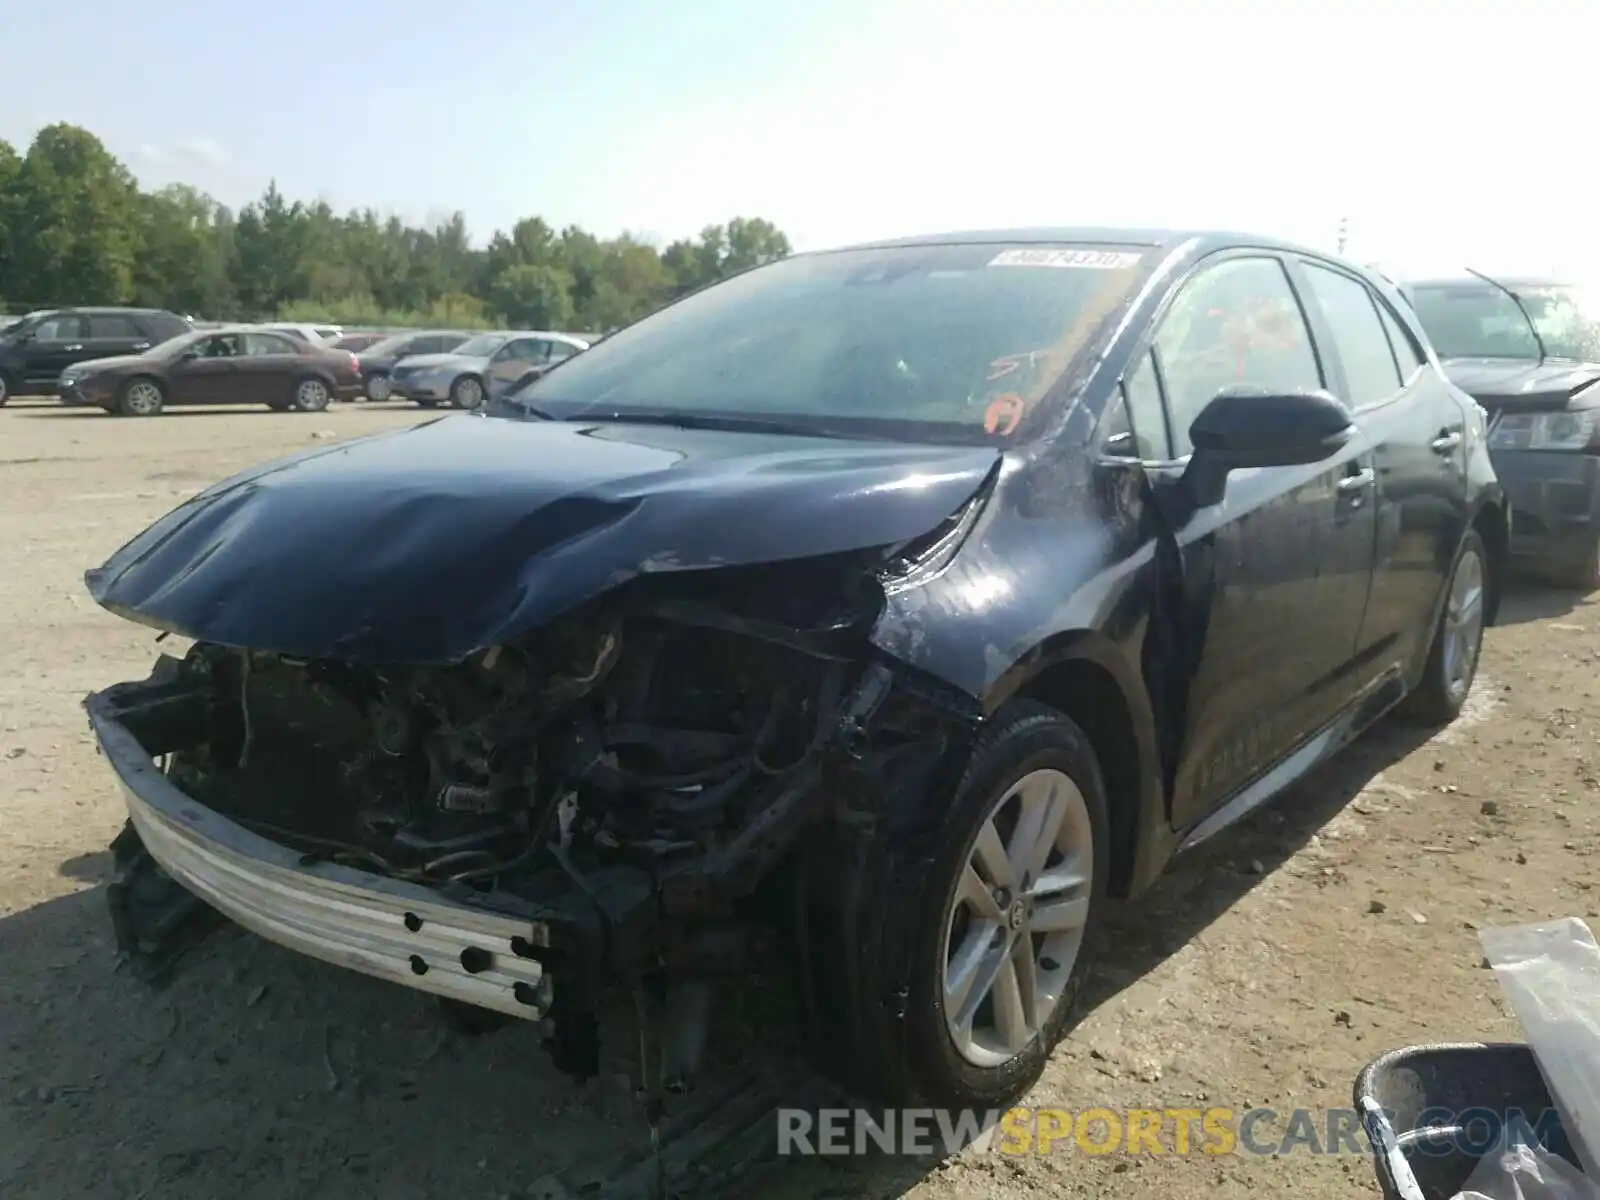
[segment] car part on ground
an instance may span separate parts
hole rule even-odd
[[[1384,1200],[1456,1200],[1486,1152],[1503,1144],[1500,1137],[1516,1130],[1521,1119],[1541,1145],[1577,1167],[1578,1161],[1558,1117],[1546,1084],[1530,1047],[1516,1044],[1443,1043],[1408,1047],[1387,1052],[1364,1067],[1354,1083],[1354,1100],[1372,1149],[1374,1168]]]
[[[1506,539],[1502,499],[1466,401],[1427,361],[1402,374],[1395,347],[1425,357],[1411,319],[1386,284],[1312,252],[1199,234],[924,239],[787,259],[706,289],[582,352],[519,391],[498,417],[452,417],[263,465],[205,491],[154,524],[85,578],[103,608],[191,640],[189,654],[88,699],[91,721],[125,791],[149,904],[123,906],[122,937],[130,952],[193,909],[152,880],[173,877],[223,912],[306,953],[544,1026],[561,1069],[586,1077],[598,1069],[596,996],[614,986],[633,994],[648,1050],[690,1076],[708,1036],[703,996],[776,959],[844,1084],[897,1102],[1003,1108],[1029,1087],[1073,1016],[1105,897],[1137,894],[1172,859],[1268,800],[1432,679],[1454,704],[1470,687],[1482,627],[1495,617]],[[444,390],[477,371],[464,354],[418,366]],[[491,336],[478,359],[545,335]]]

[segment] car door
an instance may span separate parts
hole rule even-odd
[[[236,361],[237,375],[234,387],[237,401],[243,403],[270,403],[287,402],[292,394],[296,375],[304,360],[296,346],[288,337],[277,333],[250,332],[242,335],[244,355]]]
[[[84,357],[90,359],[140,354],[152,347],[152,339],[132,315],[119,313],[91,313],[87,314],[88,326]]]
[[[1174,819],[1181,827],[1196,822],[1334,718],[1355,696],[1349,675],[1370,577],[1373,517],[1370,501],[1353,507],[1340,483],[1368,468],[1366,443],[1358,431],[1343,448],[1324,461],[1300,466],[1237,469],[1229,473],[1221,503],[1186,510],[1169,499],[1187,593],[1187,681],[1174,788]],[[1271,253],[1229,252],[1208,258],[1177,289],[1158,322],[1145,381],[1135,372],[1129,407],[1151,409],[1150,395],[1159,392],[1173,458],[1161,471],[1167,497],[1182,496],[1181,476],[1191,451],[1188,429],[1203,408],[1225,387],[1252,386],[1278,393],[1323,388],[1327,380],[1310,329],[1283,262]]]
[[[1306,281],[1331,336],[1345,382],[1341,398],[1349,402],[1374,452],[1375,553],[1372,589],[1359,640],[1362,654],[1380,665],[1404,664],[1425,653],[1433,633],[1434,613],[1466,524],[1466,412],[1437,372],[1433,371],[1385,297],[1347,271],[1308,256],[1296,261],[1296,273]]]
[[[237,402],[234,384],[238,369],[235,364],[242,355],[241,337],[237,334],[219,334],[197,341],[168,371],[168,392],[171,402],[179,404],[204,404]]]
[[[33,329],[22,347],[24,384],[49,392],[53,389],[62,372],[69,366],[84,359],[84,350],[88,335],[88,320],[81,313],[65,313],[45,319]]]
[[[499,392],[522,377],[530,369],[547,361],[549,341],[539,338],[527,337],[514,339],[501,348],[491,359],[487,370],[486,389]]]

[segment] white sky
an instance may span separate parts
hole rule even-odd
[[[1600,277],[1593,156],[1600,99],[1600,0],[1388,0],[1199,0],[582,0],[453,0],[447,12],[431,0],[281,0],[273,6],[192,0],[135,8],[120,0],[40,7],[14,0],[0,30],[31,51],[0,72],[0,135],[22,146],[47,120],[74,120],[94,130],[151,185],[182,179],[238,206],[275,179],[287,196],[396,212],[413,220],[461,209],[477,241],[531,213],[610,235],[625,229],[669,239],[738,214],[771,218],[803,249],[895,234],[1028,224],[1219,226],[1333,246],[1341,216],[1350,218],[1349,254],[1400,272],[1550,270]],[[347,63],[311,89],[287,85],[283,64],[304,57],[308,29],[320,35],[319,53]],[[60,64],[131,60],[159,60],[162,68],[129,92],[124,73],[91,70],[63,89]]]
[[[617,153],[654,158],[652,206],[665,221],[717,188],[741,197],[736,210],[771,214],[803,244],[820,245],[891,233],[1032,223],[1160,224],[1241,227],[1332,246],[1341,215],[1350,218],[1349,255],[1414,273],[1468,263],[1486,270],[1600,267],[1600,194],[1592,166],[1600,90],[1600,2],[1436,3],[1425,0],[1271,4],[1238,0],[1180,3],[909,0],[867,11],[827,46],[738,102],[670,111],[650,121]]]

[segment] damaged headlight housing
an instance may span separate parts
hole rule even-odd
[[[942,572],[955,557],[976,524],[992,489],[992,479],[959,509],[928,534],[892,548],[879,576],[885,595],[892,595],[924,585]]]

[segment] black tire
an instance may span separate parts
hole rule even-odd
[[[371,402],[384,402],[392,398],[392,383],[388,374],[379,372],[368,377],[364,382],[363,393],[366,399]]]
[[[148,376],[135,376],[124,380],[118,390],[114,412],[118,415],[147,417],[158,415],[164,408],[166,397],[165,386],[158,380]]]
[[[321,412],[326,410],[332,401],[333,391],[326,381],[316,376],[304,376],[294,382],[289,406],[298,412],[307,413]]]
[[[1446,584],[1445,599],[1435,624],[1422,679],[1400,708],[1401,715],[1419,724],[1442,725],[1453,721],[1460,713],[1471,690],[1480,658],[1484,625],[1482,614],[1488,610],[1488,588],[1493,584],[1485,545],[1476,531],[1469,529],[1458,551]],[[1471,657],[1462,684],[1459,670],[1446,660],[1451,651],[1451,633],[1455,623],[1452,600],[1458,578],[1470,557],[1476,557],[1480,582],[1476,634],[1467,633]]]
[[[476,375],[465,375],[457,378],[452,384],[449,393],[449,401],[452,407],[468,411],[474,411],[482,407],[486,397],[484,382]]]
[[[5,407],[12,393],[13,389],[12,385],[8,377],[2,372],[0,372],[0,408]]]
[[[997,713],[974,746],[952,804],[942,814],[911,796],[904,803],[920,810],[895,813],[873,842],[876,849],[858,866],[861,900],[852,906],[863,926],[843,929],[832,954],[852,957],[844,977],[863,981],[845,1001],[848,1011],[835,1013],[855,1035],[839,1070],[849,1083],[894,1105],[989,1109],[1008,1107],[1035,1085],[1056,1045],[1074,1021],[1081,986],[1091,967],[1110,866],[1108,801],[1096,754],[1083,731],[1062,713],[1030,701],[1013,701]],[[1021,778],[1046,768],[1066,774],[1081,795],[1093,844],[1087,855],[1094,866],[1081,942],[1051,1011],[1024,1050],[996,1066],[977,1066],[962,1055],[951,1035],[944,1009],[947,922],[976,838],[998,803]],[[898,1023],[886,1013],[885,996],[904,995],[904,1019]]]

